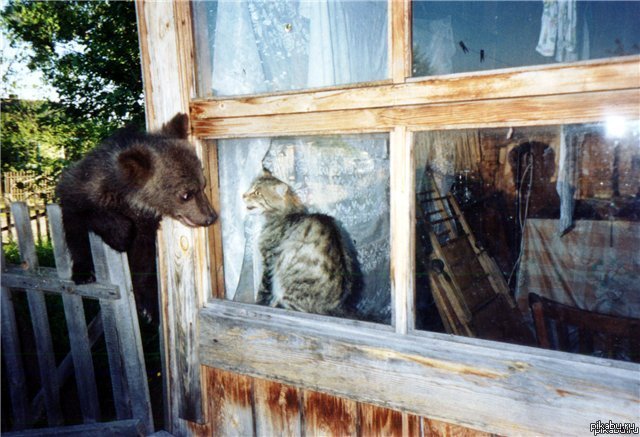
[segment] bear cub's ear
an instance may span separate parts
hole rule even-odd
[[[161,130],[162,133],[168,136],[177,138],[182,139],[187,139],[189,134],[189,123],[188,116],[183,113],[178,113],[168,122],[164,124]]]
[[[151,152],[147,148],[140,146],[135,146],[120,153],[118,157],[118,163],[123,179],[128,183],[138,187],[144,185],[151,176],[153,172],[153,164]]]

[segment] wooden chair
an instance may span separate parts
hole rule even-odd
[[[640,362],[640,319],[612,316],[589,311],[558,303],[530,292],[529,297],[529,303],[533,318],[539,346],[550,349],[572,352],[576,352],[576,345],[579,353],[602,356],[608,358],[629,359],[636,362]],[[578,338],[572,342],[570,336],[573,331]]]
[[[424,176],[428,184],[428,189],[417,194],[417,225],[421,239],[418,245],[418,262],[424,270],[428,271],[432,295],[446,331],[453,334],[525,345],[535,345],[533,334],[527,326],[510,293],[509,288],[496,263],[476,239],[464,215],[453,194],[449,193],[443,195],[439,191],[432,172],[427,170]]]

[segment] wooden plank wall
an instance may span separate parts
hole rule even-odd
[[[219,436],[302,436],[417,436],[443,436],[488,436],[493,435],[460,426],[400,412],[318,392],[300,389],[272,381],[247,376],[210,367],[202,366],[202,373],[208,400],[206,413],[210,420],[204,428],[193,429],[194,433]]]

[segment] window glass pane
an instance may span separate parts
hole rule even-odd
[[[389,205],[389,162],[387,134],[218,140],[220,203],[224,259],[225,293],[229,300],[269,305],[302,311],[347,317],[385,323],[390,322]],[[332,309],[330,303],[344,301],[340,308]],[[265,175],[266,168],[272,176]]]
[[[416,283],[417,328],[528,345],[536,345],[618,359],[640,361],[640,149],[640,123],[613,119],[607,122],[592,124],[421,132],[415,136],[417,214]]]
[[[277,0],[263,2],[246,0],[242,1],[198,1],[193,3],[193,11],[198,70],[199,93],[200,97],[256,94],[382,80],[387,78],[387,2],[383,1]]]
[[[413,2],[413,76],[424,76],[584,60],[636,54],[640,53],[640,27],[637,22],[640,15],[640,2],[632,1],[417,1]]]

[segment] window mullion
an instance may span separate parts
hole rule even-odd
[[[410,0],[389,0],[389,74],[394,83],[404,83],[406,79],[411,76],[410,66],[411,66],[411,19],[410,14],[411,8],[411,4]]]
[[[412,134],[403,126],[397,126],[390,134],[390,156],[391,238],[391,285],[393,320],[396,332],[404,335],[414,327],[414,282],[415,210],[414,189],[415,183]]]

